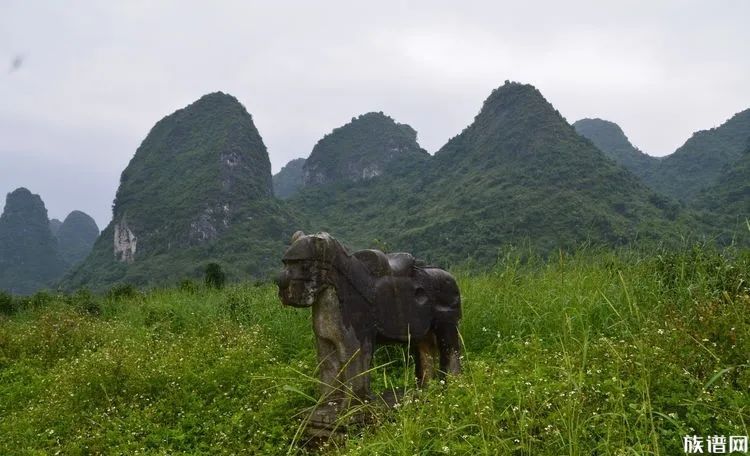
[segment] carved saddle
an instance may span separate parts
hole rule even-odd
[[[414,269],[417,262],[413,255],[402,252],[385,254],[379,250],[369,249],[357,251],[352,254],[363,263],[369,269],[371,273],[377,277],[391,276],[400,277],[408,277],[413,275]]]

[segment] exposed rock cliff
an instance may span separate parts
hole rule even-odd
[[[114,225],[114,252],[115,258],[119,261],[127,263],[131,263],[135,260],[135,256],[137,248],[137,238],[128,227],[127,222],[124,217]]]

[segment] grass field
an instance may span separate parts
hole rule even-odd
[[[682,436],[750,435],[750,253],[729,251],[719,252],[695,247],[676,253],[637,254],[632,252],[581,251],[544,260],[523,260],[513,253],[503,256],[491,272],[470,274],[455,270],[463,295],[464,374],[416,391],[403,350],[393,347],[379,349],[373,378],[376,389],[403,387],[408,391],[402,405],[394,410],[374,409],[373,426],[350,431],[321,450],[326,454],[465,454],[570,455],[683,454]],[[315,397],[315,357],[309,310],[282,308],[271,285],[240,284],[219,291],[191,286],[138,293],[123,287],[102,298],[82,291],[70,297],[40,294],[24,300],[1,297],[0,334],[0,454],[299,454],[307,451],[299,445],[299,427]]]

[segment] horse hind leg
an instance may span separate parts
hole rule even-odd
[[[435,365],[437,348],[436,339],[434,333],[430,330],[425,337],[419,340],[414,348],[415,368],[418,386],[422,387],[435,376]]]
[[[454,323],[438,323],[435,328],[435,332],[437,337],[437,342],[440,354],[440,374],[457,374],[461,372],[460,357],[461,348],[457,325]]]

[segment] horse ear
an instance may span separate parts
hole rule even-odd
[[[305,233],[303,231],[299,230],[292,235],[291,242],[292,244],[304,236],[305,236]]]

